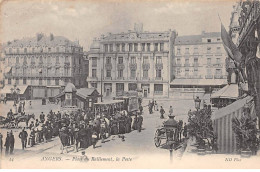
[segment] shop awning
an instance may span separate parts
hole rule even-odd
[[[173,85],[184,85],[199,86],[203,86],[220,85],[226,85],[227,83],[227,81],[223,79],[177,79],[173,80],[170,84]]]
[[[211,97],[211,98],[215,99],[214,98],[231,99],[237,99],[239,95],[238,90],[238,85],[236,84],[229,84],[231,85],[227,85],[218,91],[212,94]]]
[[[5,69],[5,73],[10,73],[12,69],[12,67],[6,67]]]
[[[6,85],[3,89],[0,90],[1,93],[7,94],[11,94],[11,92],[12,94],[11,89],[14,89],[14,86],[10,85]],[[19,88],[20,92],[19,94],[24,94],[26,90],[28,87],[28,85],[24,85],[26,86],[18,86],[15,88]]]

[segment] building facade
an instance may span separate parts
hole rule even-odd
[[[133,31],[130,30],[125,33],[103,35],[98,39],[94,39],[87,56],[89,60],[89,76],[87,80],[89,87],[94,87],[105,97],[113,97],[118,95],[125,91],[139,91],[143,97],[147,97],[151,98],[156,97],[169,97],[169,84],[173,72],[171,68],[174,52],[173,46],[176,36],[176,32],[171,30],[163,32],[144,32],[142,24],[136,24]]]
[[[19,85],[27,85],[30,93],[30,98],[36,98],[51,97],[57,95],[68,82],[72,82],[77,87],[84,87],[86,75],[84,70],[83,49],[78,42],[73,42],[64,37],[51,35],[47,36],[43,34],[37,34],[36,37],[30,38],[25,38],[8,42],[4,46],[5,65],[4,74],[5,80],[4,82],[5,86],[15,85],[19,88]]]
[[[170,84],[170,96],[178,96],[183,95],[189,93],[193,94],[196,93],[209,93],[222,87],[227,84],[227,74],[225,66],[225,60],[227,57],[225,50],[222,44],[221,33],[215,32],[208,33],[203,31],[201,35],[179,36],[176,39],[174,47],[175,49],[175,54],[173,62],[174,80]]]
[[[230,29],[231,35],[236,33],[236,37],[234,37],[234,41],[236,44],[239,50],[242,54],[241,60],[237,62],[240,68],[244,74],[243,79],[239,74],[237,77],[237,82],[240,87],[239,88],[240,95],[247,94],[253,97],[255,108],[256,114],[258,118],[258,128],[260,128],[260,67],[259,69],[260,63],[260,0],[255,0],[247,1],[241,1],[237,3],[236,7],[232,13],[236,13],[236,16],[231,15],[231,20]],[[235,22],[239,30],[236,31],[232,30],[232,27]],[[244,85],[243,80],[245,80],[248,86],[245,89]]]

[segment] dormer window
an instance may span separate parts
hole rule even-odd
[[[211,41],[211,39],[207,39],[207,42],[210,43]]]

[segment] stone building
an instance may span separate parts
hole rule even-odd
[[[73,42],[62,36],[55,36],[51,34],[47,36],[43,34],[37,34],[36,37],[30,38],[25,38],[8,42],[4,45],[5,67],[4,71],[5,83],[5,88],[15,85],[19,88],[19,85],[28,86],[30,98],[35,98],[52,97],[58,94],[68,82],[72,82],[77,87],[82,87],[85,85],[86,75],[84,70],[83,49],[77,41]]]
[[[163,32],[149,32],[143,31],[143,24],[135,24],[135,27],[133,31],[124,32],[116,34],[109,33],[107,36],[103,35],[98,39],[94,39],[87,56],[89,60],[89,76],[87,80],[89,87],[95,87],[105,97],[109,97],[118,95],[125,91],[140,91],[143,97],[169,97],[169,83],[172,78],[173,71],[172,71],[171,66],[174,54],[173,44],[176,36],[176,32],[171,30]]]
[[[215,90],[221,88],[228,83],[226,81],[227,75],[225,65],[225,60],[227,57],[225,50],[222,44],[221,35],[219,32],[210,32],[208,33],[203,31],[200,35],[180,36],[177,37],[174,46],[175,50],[175,54],[173,62],[174,80],[170,84],[170,96],[192,96],[194,93],[199,94],[210,93]]]

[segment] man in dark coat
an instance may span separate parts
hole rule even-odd
[[[6,147],[5,154],[6,155],[10,154],[9,153],[10,145],[10,135],[8,131],[7,134],[4,146]]]
[[[133,121],[132,129],[135,130],[137,129],[137,120],[138,118],[136,114]]]
[[[74,152],[78,152],[78,145],[80,141],[79,138],[79,129],[77,125],[75,125],[73,133],[74,141]]]
[[[61,154],[63,154],[63,151],[65,147],[66,153],[69,151],[67,151],[68,141],[68,130],[66,126],[66,124],[62,124],[62,127],[59,132],[59,136],[62,144],[61,146],[61,150],[62,150]]]
[[[42,112],[41,111],[40,118],[40,122],[44,123],[45,119],[45,114]]]
[[[10,154],[13,154],[14,149],[14,145],[15,141],[14,136],[12,131],[11,129],[10,135],[10,139],[9,137],[10,141],[9,139],[10,143]]]
[[[126,133],[130,133],[131,131],[131,129],[132,119],[130,115],[128,115],[126,119],[126,125],[125,123],[126,129]]]
[[[143,118],[139,112],[137,119],[137,128],[138,132],[141,132],[143,120]]]
[[[80,148],[87,148],[88,146],[88,142],[87,131],[85,127],[83,126],[85,125],[80,125],[79,133],[78,133],[80,141]]]
[[[113,117],[110,122],[111,127],[110,131],[111,129],[111,135],[117,135],[118,133],[118,121]]]
[[[161,105],[160,114],[161,114],[160,118],[163,119],[164,117],[165,110],[164,110],[162,106]]]
[[[26,148],[28,134],[25,130],[25,128],[23,128],[23,129],[19,134],[19,138],[21,139],[22,145],[22,146],[23,151],[25,147]]]
[[[126,125],[125,127],[125,121],[126,119],[124,115],[122,115],[119,119],[119,134],[125,134],[125,129]]]

